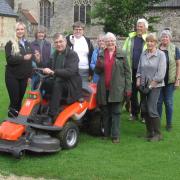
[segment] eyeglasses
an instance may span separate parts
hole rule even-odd
[[[106,42],[112,42],[110,43],[115,42],[116,42],[116,40],[106,40]]]
[[[57,43],[61,44],[65,42],[62,40],[57,40],[59,41],[54,41],[54,44],[59,44]]]
[[[104,40],[98,40],[98,42],[104,42]]]
[[[78,31],[82,31],[84,29],[80,28],[76,28],[73,30]]]

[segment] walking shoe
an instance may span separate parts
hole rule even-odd
[[[120,143],[120,142],[119,138],[113,138],[112,141],[112,143],[116,144]]]
[[[134,121],[138,120],[138,116],[137,115],[135,116],[131,114],[130,115],[129,119],[130,121]]]
[[[145,118],[142,118],[141,121],[143,123],[145,123]]]
[[[172,131],[172,126],[170,125],[166,125],[166,129],[168,132]]]
[[[102,140],[108,140],[108,137],[106,136],[101,137]]]
[[[161,134],[157,134],[147,140],[148,141],[153,142],[157,142],[162,140],[162,135]]]

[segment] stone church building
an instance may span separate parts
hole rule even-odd
[[[45,26],[50,34],[54,34],[56,32],[68,33],[72,31],[72,25],[74,22],[79,20],[85,23],[87,27],[87,35],[91,37],[96,36],[98,31],[102,31],[102,27],[98,26],[92,25],[92,21],[89,14],[95,1],[91,0],[30,0],[32,1],[26,0],[14,0],[14,10],[20,15],[20,19],[24,19],[24,15],[23,11],[28,11],[32,15],[39,25],[41,25]],[[29,27],[31,33],[33,29]]]
[[[22,21],[26,23],[28,30],[30,36],[33,36],[34,32],[40,24],[41,25],[47,28],[48,35],[51,36],[56,32],[61,32],[67,34],[72,32],[72,25],[75,21],[80,20],[86,24],[86,35],[91,38],[95,38],[104,28],[101,26],[94,25],[94,21],[89,15],[93,7],[97,0],[6,0],[10,5],[14,11],[19,17]],[[148,17],[149,16],[153,15],[161,17],[159,23],[153,25],[155,30],[158,31],[162,30],[165,27],[170,27],[172,30],[174,39],[173,40],[179,44],[180,38],[180,0],[168,0],[158,5],[152,6],[154,7],[149,7]]]
[[[14,12],[11,7],[7,2],[6,0],[0,0],[0,47],[3,47],[5,44],[9,39],[10,38],[14,38],[15,36],[14,30],[14,26],[16,22],[17,14],[15,13]]]

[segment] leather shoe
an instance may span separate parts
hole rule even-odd
[[[102,140],[108,140],[108,137],[106,136],[104,136],[103,135]]]
[[[113,138],[112,141],[112,143],[116,144],[120,143],[120,142],[119,138]]]

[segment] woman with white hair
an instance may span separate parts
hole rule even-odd
[[[161,118],[162,113],[162,109],[163,101],[165,105],[166,121],[166,130],[169,131],[172,129],[172,125],[173,105],[173,99],[174,89],[180,86],[180,50],[171,42],[172,38],[171,31],[167,28],[160,33],[160,38],[161,42],[159,48],[161,50],[165,53],[166,57],[166,63],[167,65],[165,79],[165,86],[162,88],[158,102],[158,111]]]
[[[107,138],[111,137],[113,143],[119,143],[120,141],[119,125],[120,119],[120,108],[122,104],[124,97],[124,92],[127,98],[131,96],[131,74],[129,64],[127,60],[121,50],[117,48],[116,43],[116,36],[112,33],[108,32],[105,36],[105,41],[106,47],[103,51],[99,53],[99,56],[96,64],[95,71],[99,76],[99,80],[97,86],[97,101],[102,111],[102,116],[104,128],[104,135],[103,139],[107,139]]]
[[[28,79],[31,75],[32,71],[32,51],[30,45],[30,43],[26,40],[25,36],[26,32],[26,27],[24,23],[20,22],[19,21],[16,25],[16,36],[14,40],[11,40],[6,44],[5,49],[6,61],[7,61],[5,73],[5,80],[10,100],[10,103],[8,111],[8,116],[10,117],[14,117],[18,116],[19,110],[20,110],[22,101],[26,90]]]

